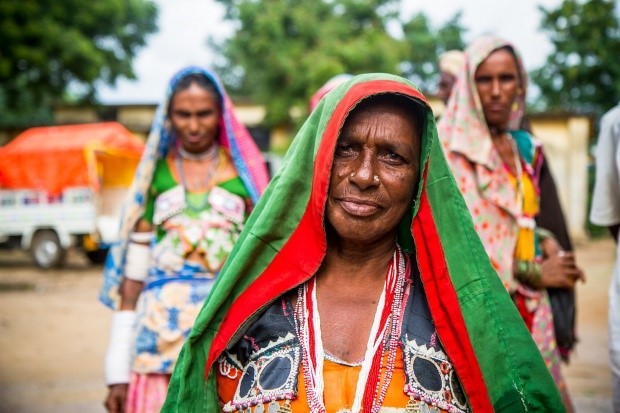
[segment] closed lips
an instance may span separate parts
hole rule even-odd
[[[352,215],[365,216],[371,215],[381,208],[381,205],[375,202],[367,200],[363,200],[350,198],[343,198],[338,200],[344,210]]]

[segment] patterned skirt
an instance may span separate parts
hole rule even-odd
[[[170,383],[170,374],[144,374],[132,373],[129,385],[125,413],[159,413],[162,407],[166,397],[169,381]]]

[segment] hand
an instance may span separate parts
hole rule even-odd
[[[557,240],[552,237],[541,239],[540,244],[543,255],[543,259],[551,257],[556,256],[562,252],[564,252],[562,247],[557,241]]]
[[[128,383],[122,383],[118,384],[108,385],[108,394],[106,399],[104,403],[106,410],[110,413],[124,413],[128,390]]]
[[[582,270],[576,264],[574,254],[560,250],[554,255],[548,255],[543,261],[541,265],[542,276],[541,283],[541,287],[546,288],[573,288],[575,283],[579,280],[585,281],[585,277]]]

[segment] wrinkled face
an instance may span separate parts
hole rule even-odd
[[[502,131],[507,130],[512,106],[518,96],[522,93],[516,60],[513,54],[509,51],[505,49],[498,49],[490,54],[478,67],[475,74],[475,81],[487,124]]]
[[[448,100],[455,81],[455,77],[449,73],[441,71],[440,73],[440,77],[438,85],[437,97],[441,99],[445,105]]]
[[[337,142],[331,174],[326,211],[327,220],[340,240],[363,245],[367,245],[385,239],[395,240],[398,223],[410,207],[419,175],[420,141],[419,127],[414,120],[411,111],[392,103],[363,104],[353,110],[345,122]]]
[[[200,153],[206,150],[216,141],[219,131],[218,124],[221,113],[217,98],[212,91],[207,90],[193,82],[188,88],[176,92],[171,101],[169,112],[172,125],[176,136],[180,141],[184,149],[192,153]]]

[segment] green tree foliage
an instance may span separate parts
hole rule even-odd
[[[555,50],[547,59],[546,64],[532,73],[532,80],[540,88],[542,108],[552,110],[566,110],[595,113],[600,114],[620,101],[620,66],[618,58],[620,54],[620,29],[615,8],[616,0],[592,0],[588,1],[564,0],[557,9],[547,9],[539,7],[543,15],[541,28],[548,33]]]
[[[403,30],[407,53],[407,57],[401,68],[403,75],[416,83],[425,91],[434,90],[437,82],[436,77],[439,71],[438,66],[438,56],[445,51],[456,49],[463,50],[465,46],[462,36],[466,30],[460,22],[462,12],[458,12],[442,26],[435,29],[431,25],[426,15],[422,13],[417,14],[403,24]]]
[[[152,0],[2,0],[0,6],[0,123],[14,125],[49,121],[53,104],[72,98],[76,100],[95,98],[95,81],[113,85],[119,77],[135,78],[132,63],[137,50],[145,44],[146,35],[156,31],[157,8]]]
[[[396,18],[397,1],[391,0],[257,0],[219,0],[227,9],[226,19],[236,22],[236,34],[215,47],[222,58],[217,67],[225,83],[236,91],[250,96],[253,100],[267,108],[266,123],[270,125],[290,121],[290,107],[306,108],[308,98],[327,80],[337,74],[370,71],[397,72],[403,47],[387,32],[387,24]]]
[[[226,7],[226,19],[235,23],[236,32],[232,37],[219,43],[211,42],[220,59],[215,66],[228,87],[237,93],[245,95],[267,108],[266,123],[275,124],[290,121],[290,108],[307,108],[309,97],[330,78],[341,73],[385,72],[408,76],[426,88],[437,71],[436,66],[437,53],[450,48],[462,47],[459,13],[443,27],[435,31],[428,26],[426,16],[418,15],[404,24],[399,18],[400,0],[217,0]],[[416,43],[425,42],[422,50]]]

